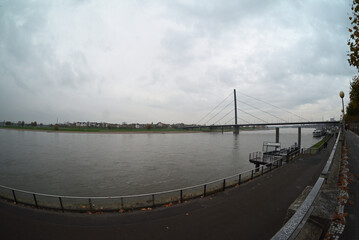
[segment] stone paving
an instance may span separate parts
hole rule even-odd
[[[325,236],[325,240],[336,240],[340,237],[344,230],[346,223],[346,218],[349,214],[345,212],[345,205],[349,202],[348,185],[350,181],[350,177],[348,165],[348,157],[346,153],[346,148],[344,148],[343,154],[343,159],[342,159],[340,172],[338,185],[339,191],[338,201],[336,209],[333,218],[333,220],[327,233]]]
[[[349,194],[347,196],[344,192],[342,199],[338,202],[347,202],[344,208],[343,213],[344,211],[343,218],[341,221],[345,227],[339,239],[350,240],[354,240],[359,239],[359,136],[355,134],[351,131],[347,131],[346,138],[346,142],[347,150],[346,155],[344,155],[343,163],[344,165],[344,174],[347,174],[346,181],[346,186],[341,188]],[[349,172],[347,171],[349,168]],[[345,198],[349,197],[349,199]]]

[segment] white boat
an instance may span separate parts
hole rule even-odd
[[[313,131],[313,137],[320,137],[324,135],[324,132],[321,130],[317,129]]]

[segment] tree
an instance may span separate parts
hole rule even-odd
[[[359,0],[353,0],[351,9],[353,15],[348,18],[351,22],[351,27],[349,30],[350,36],[347,43],[349,47],[348,58],[348,62],[350,66],[356,67],[359,72]],[[350,101],[347,107],[346,116],[347,121],[359,121],[359,75],[353,77],[352,81],[350,84],[351,89],[350,90]]]
[[[152,128],[153,124],[154,123],[150,124],[146,124],[146,129],[149,130]]]
[[[349,28],[350,38],[349,38],[347,43],[349,47],[348,59],[349,65],[350,65],[357,68],[359,72],[359,46],[358,48],[359,42],[359,0],[353,0],[352,7],[353,16],[350,16],[349,19],[351,22],[351,28]]]
[[[348,105],[346,110],[347,116],[347,121],[355,121],[359,120],[359,76],[354,76],[352,81],[350,85],[351,86],[350,95],[350,101]]]

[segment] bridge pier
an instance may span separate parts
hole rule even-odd
[[[300,152],[301,150],[301,127],[298,127],[298,146]]]
[[[279,143],[279,127],[276,127],[276,135],[275,142],[278,143]]]
[[[298,147],[300,151],[301,149],[301,127],[298,127]],[[278,143],[279,143],[279,127],[276,127],[276,131],[275,142]]]
[[[233,134],[239,134],[239,126],[238,125],[234,125],[233,128]]]

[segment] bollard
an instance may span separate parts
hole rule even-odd
[[[121,197],[121,209],[124,209],[124,206],[123,197]]]
[[[155,196],[156,195],[152,194],[152,199],[153,207],[155,207]]]
[[[204,190],[203,193],[204,191],[203,196],[206,197],[206,183],[204,186]]]
[[[226,184],[226,180],[224,178],[223,183],[223,191],[225,191]]]
[[[238,185],[242,184],[241,183],[241,174],[239,174],[238,181]]]
[[[183,190],[180,190],[180,203],[183,203]]]

